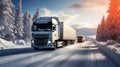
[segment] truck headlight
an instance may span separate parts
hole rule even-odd
[[[49,41],[48,40],[48,44],[51,44],[53,42]]]
[[[33,43],[34,43],[34,40],[30,41]]]

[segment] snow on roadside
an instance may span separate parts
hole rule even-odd
[[[109,49],[116,51],[114,52],[120,55],[120,44],[116,44],[114,45],[109,45],[106,47],[111,48]]]
[[[19,48],[24,48],[29,47],[31,46],[25,45],[17,45],[11,42],[4,40],[0,38],[0,50],[4,49],[8,49]]]
[[[117,67],[120,67],[120,43],[116,43],[118,42],[111,40],[106,41],[108,42],[98,42],[97,39],[96,41],[94,36],[90,36],[88,37],[87,37],[89,41],[91,41],[96,44],[99,48],[99,49],[103,51],[104,54],[108,57],[114,62],[116,63]]]
[[[90,35],[92,36],[86,36],[87,40],[90,41],[95,41],[96,37],[95,35]]]
[[[120,44],[115,41],[111,40],[110,41],[104,42],[97,42],[95,43],[99,46],[100,50],[102,50],[104,54],[108,57],[115,63],[116,63],[116,66],[119,67],[120,67]]]
[[[93,35],[89,36],[86,37],[91,38],[96,39],[96,35]]]
[[[101,45],[103,45],[116,53],[120,55],[120,43],[117,42],[112,40],[108,40],[107,42],[96,42],[99,43]]]
[[[109,49],[110,47],[110,49],[115,51],[115,53],[120,54],[120,43],[119,43],[116,41],[110,40],[112,41],[108,41],[106,44]]]

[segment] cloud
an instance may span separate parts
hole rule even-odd
[[[54,17],[59,17],[60,21],[64,22],[72,26],[73,27],[78,29],[83,28],[97,28],[97,24],[99,23],[94,24],[96,23],[92,23],[92,25],[89,21],[87,22],[81,22],[81,24],[79,18],[80,20],[81,16],[80,14],[73,11],[68,10],[54,11],[50,10],[46,8],[41,8],[40,10],[44,12],[41,16],[51,16],[49,17],[54,16],[52,17],[56,16]]]
[[[104,8],[108,7],[109,0],[84,0],[84,2],[77,3],[72,5],[72,6],[69,7],[72,8],[78,8],[76,9],[85,8],[90,8],[88,9],[93,8]]]
[[[77,23],[79,24],[75,24],[71,26],[75,28],[75,29],[88,28],[97,28],[98,24],[92,23],[94,24],[84,23]]]
[[[60,21],[67,23],[70,23],[68,24],[73,23],[74,20],[77,20],[75,19],[81,16],[77,14],[72,14],[67,12],[63,10],[64,11],[53,11],[49,10],[46,8],[42,8],[41,10],[45,13],[41,16],[52,16],[59,17]]]

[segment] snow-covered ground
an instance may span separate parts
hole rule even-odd
[[[112,41],[102,42],[98,42],[99,44],[104,46],[108,48],[112,51],[113,51],[118,54],[120,55],[120,43],[115,42],[117,41],[110,40]]]
[[[88,36],[88,39],[93,40],[98,44],[105,47],[106,48],[110,49],[110,51],[115,51],[113,52],[120,55],[120,43],[116,42],[118,41],[109,40],[106,42],[100,42],[95,40],[95,36]]]
[[[103,42],[96,42],[100,49],[107,55],[108,55],[108,56],[113,62],[117,64],[117,66],[120,66],[120,43],[115,42],[117,41],[109,40],[111,41]]]
[[[19,54],[13,54],[15,53],[8,55],[10,51],[9,50],[3,51],[1,51],[2,56],[0,58],[2,61],[0,61],[0,67],[115,67],[115,64],[101,52],[98,48],[94,43],[93,41],[87,41],[83,43],[75,43],[74,45],[70,45],[63,48],[60,48],[56,50],[44,50],[34,51],[33,49],[20,49],[24,52],[18,52],[19,50],[18,48],[16,52],[16,50],[12,50],[12,52],[14,51]],[[2,53],[8,54],[4,56],[4,54],[3,54]],[[23,51],[25,50],[27,51]],[[5,53],[6,52],[8,53]]]
[[[117,64],[119,64],[119,59],[120,58],[118,58],[113,54],[115,53],[109,53],[107,52],[111,52],[111,50],[108,50],[105,45],[107,43],[103,42],[97,42],[94,38],[96,37],[92,36],[87,37],[89,38],[88,40],[82,43],[75,43],[74,45],[70,45],[63,48],[60,48],[56,50],[43,50],[35,51],[31,48],[27,48],[21,49],[21,48],[19,49],[1,50],[0,59],[3,61],[0,61],[0,67],[14,67],[12,66],[17,67],[81,67],[79,66],[84,67],[120,67],[115,64],[117,63],[113,61],[113,59],[109,58],[110,54],[113,55],[112,58],[117,58],[117,62],[118,62]],[[104,49],[98,49],[102,47],[97,45],[102,45]],[[104,54],[105,51],[107,53],[109,54],[105,54]]]
[[[0,38],[0,50],[4,49],[8,49],[19,48],[24,48],[29,47],[31,46],[25,45],[17,45],[13,43]]]

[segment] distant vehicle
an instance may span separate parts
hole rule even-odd
[[[86,40],[85,36],[81,35],[82,36],[77,36],[77,42],[80,43],[87,41]]]
[[[68,25],[64,23],[59,21],[58,17],[41,17],[37,19],[33,22],[32,29],[32,37],[31,44],[32,42],[31,46],[36,50],[36,49],[51,48],[56,49],[58,47],[65,46],[70,43],[73,44],[74,44],[74,43],[76,39],[76,32],[73,28]]]

